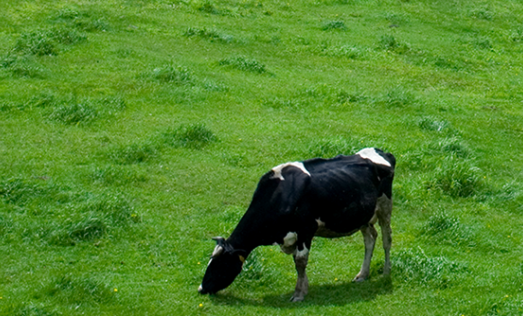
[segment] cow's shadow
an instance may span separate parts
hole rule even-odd
[[[393,285],[390,277],[382,276],[375,279],[368,280],[362,283],[342,282],[334,284],[320,285],[310,285],[308,294],[303,302],[294,303],[289,301],[294,291],[275,295],[269,295],[258,298],[240,298],[230,294],[226,295],[218,295],[213,297],[213,303],[221,305],[242,305],[265,306],[271,306],[281,308],[298,308],[312,305],[331,306],[341,306],[363,301],[370,301],[381,295],[391,294],[393,291]]]

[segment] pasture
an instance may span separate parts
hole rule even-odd
[[[101,0],[0,0],[0,315],[367,315],[523,315],[523,84],[523,3],[518,1],[412,0],[259,0]],[[277,246],[258,248],[249,257],[237,281],[214,297],[196,293],[215,243],[210,237],[229,235],[248,206],[259,177],[282,162],[355,153],[365,147],[379,147],[396,155],[397,163],[393,194],[391,278],[382,278],[383,253],[379,236],[371,266],[371,278],[363,283],[350,283],[361,267],[364,249],[362,236],[313,240],[308,269],[310,292],[303,303],[289,303],[297,279],[292,257],[282,254]]]

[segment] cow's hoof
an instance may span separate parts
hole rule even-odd
[[[293,302],[299,302],[304,300],[305,295],[295,294],[291,297],[290,301]]]
[[[351,281],[355,283],[360,283],[366,280],[366,278],[358,276],[357,276]]]

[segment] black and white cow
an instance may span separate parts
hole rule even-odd
[[[331,159],[323,159],[317,158],[300,162],[293,162],[279,165],[261,177],[250,206],[228,239],[220,237],[214,238],[217,242],[198,292],[203,294],[214,293],[229,286],[241,271],[243,263],[251,251],[259,246],[276,244],[280,245],[283,252],[293,255],[296,267],[298,278],[292,301],[302,301],[308,290],[308,280],[306,270],[311,243],[314,236],[331,238],[351,235],[359,230],[364,234],[365,254],[362,268],[353,281],[360,282],[368,277],[372,254],[377,236],[377,232],[373,225],[378,221],[381,228],[385,255],[384,274],[389,274],[391,269],[390,256],[391,239],[392,185],[394,175],[395,159],[393,155],[374,148],[366,148],[351,156],[340,155]]]

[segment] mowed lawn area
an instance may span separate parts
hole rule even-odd
[[[523,315],[523,2],[513,0],[310,0],[290,1],[268,0],[91,0],[0,0],[0,315],[402,315]],[[289,303],[297,279],[292,257],[282,254],[278,246],[260,247],[248,257],[241,274],[231,286],[213,296],[197,294],[216,236],[228,237],[247,208],[259,178],[279,163],[354,153],[365,147],[378,147],[394,154],[397,160],[392,221],[392,276],[382,277],[384,256],[379,236],[372,263],[370,279],[362,283],[351,283],[362,263],[364,251],[362,234],[336,239],[314,239],[308,267],[310,290],[304,302]]]

